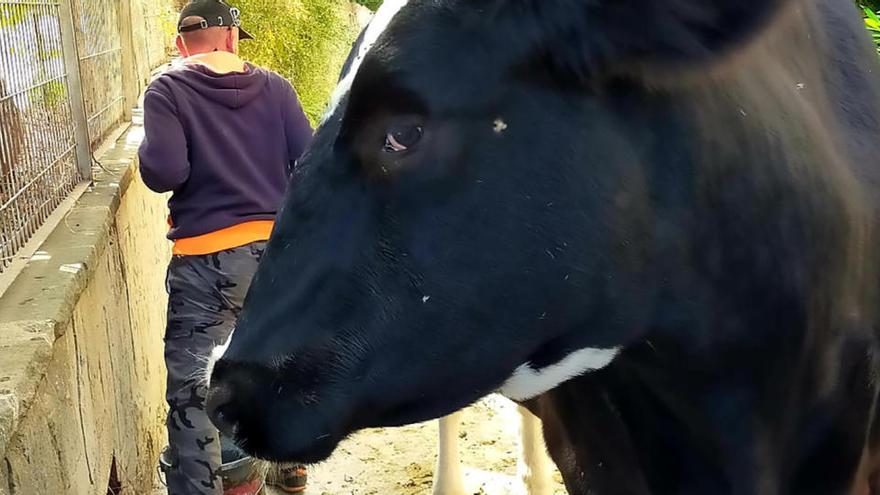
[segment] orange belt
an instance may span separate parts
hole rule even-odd
[[[261,220],[242,223],[198,236],[178,239],[174,241],[173,255],[202,255],[211,254],[249,244],[253,242],[262,241],[269,239],[274,223],[272,220]]]

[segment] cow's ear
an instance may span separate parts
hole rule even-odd
[[[518,18],[515,35],[527,50],[528,62],[549,63],[568,77],[587,78],[609,73],[626,72],[635,67],[642,68],[692,67],[713,62],[755,39],[782,9],[799,0],[508,0],[502,16],[512,15]]]

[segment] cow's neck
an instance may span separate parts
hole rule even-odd
[[[849,493],[862,446],[847,440],[862,438],[868,419],[835,409],[833,405],[852,403],[854,399],[838,395],[822,404],[803,399],[812,392],[767,394],[768,387],[757,390],[751,378],[707,376],[714,370],[699,369],[700,364],[683,362],[677,367],[640,359],[639,353],[649,354],[655,351],[647,343],[643,349],[624,354],[607,368],[570,381],[525,405],[543,418],[548,448],[562,473],[570,494],[705,494]],[[781,379],[780,383],[796,383],[792,376],[779,377],[765,376],[766,380]],[[862,372],[857,365],[848,371],[857,383]],[[821,482],[820,492],[801,490]],[[805,409],[800,417],[792,417],[790,410]],[[820,471],[819,481],[811,479]]]

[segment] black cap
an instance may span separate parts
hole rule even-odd
[[[238,8],[232,7],[220,0],[193,0],[184,6],[180,14],[178,24],[178,33],[194,31],[211,27],[239,27],[239,39],[254,39],[251,35],[241,28],[240,12]],[[193,16],[201,17],[203,21],[184,26],[182,23],[184,19]]]

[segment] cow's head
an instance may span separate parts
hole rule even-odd
[[[730,0],[423,0],[387,0],[367,30],[333,100],[333,106],[302,160],[229,346],[219,349],[210,380],[209,408],[214,421],[256,455],[277,460],[318,461],[328,456],[343,437],[363,427],[397,425],[443,416],[497,389],[518,400],[537,395],[573,376],[609,364],[617,350],[643,333],[657,286],[658,250],[676,241],[676,226],[658,226],[652,204],[655,184],[694,165],[687,137],[697,132],[674,90],[651,92],[649,79],[700,68],[750,37],[771,17],[777,2]],[[668,187],[666,203],[685,207],[687,188]]]

